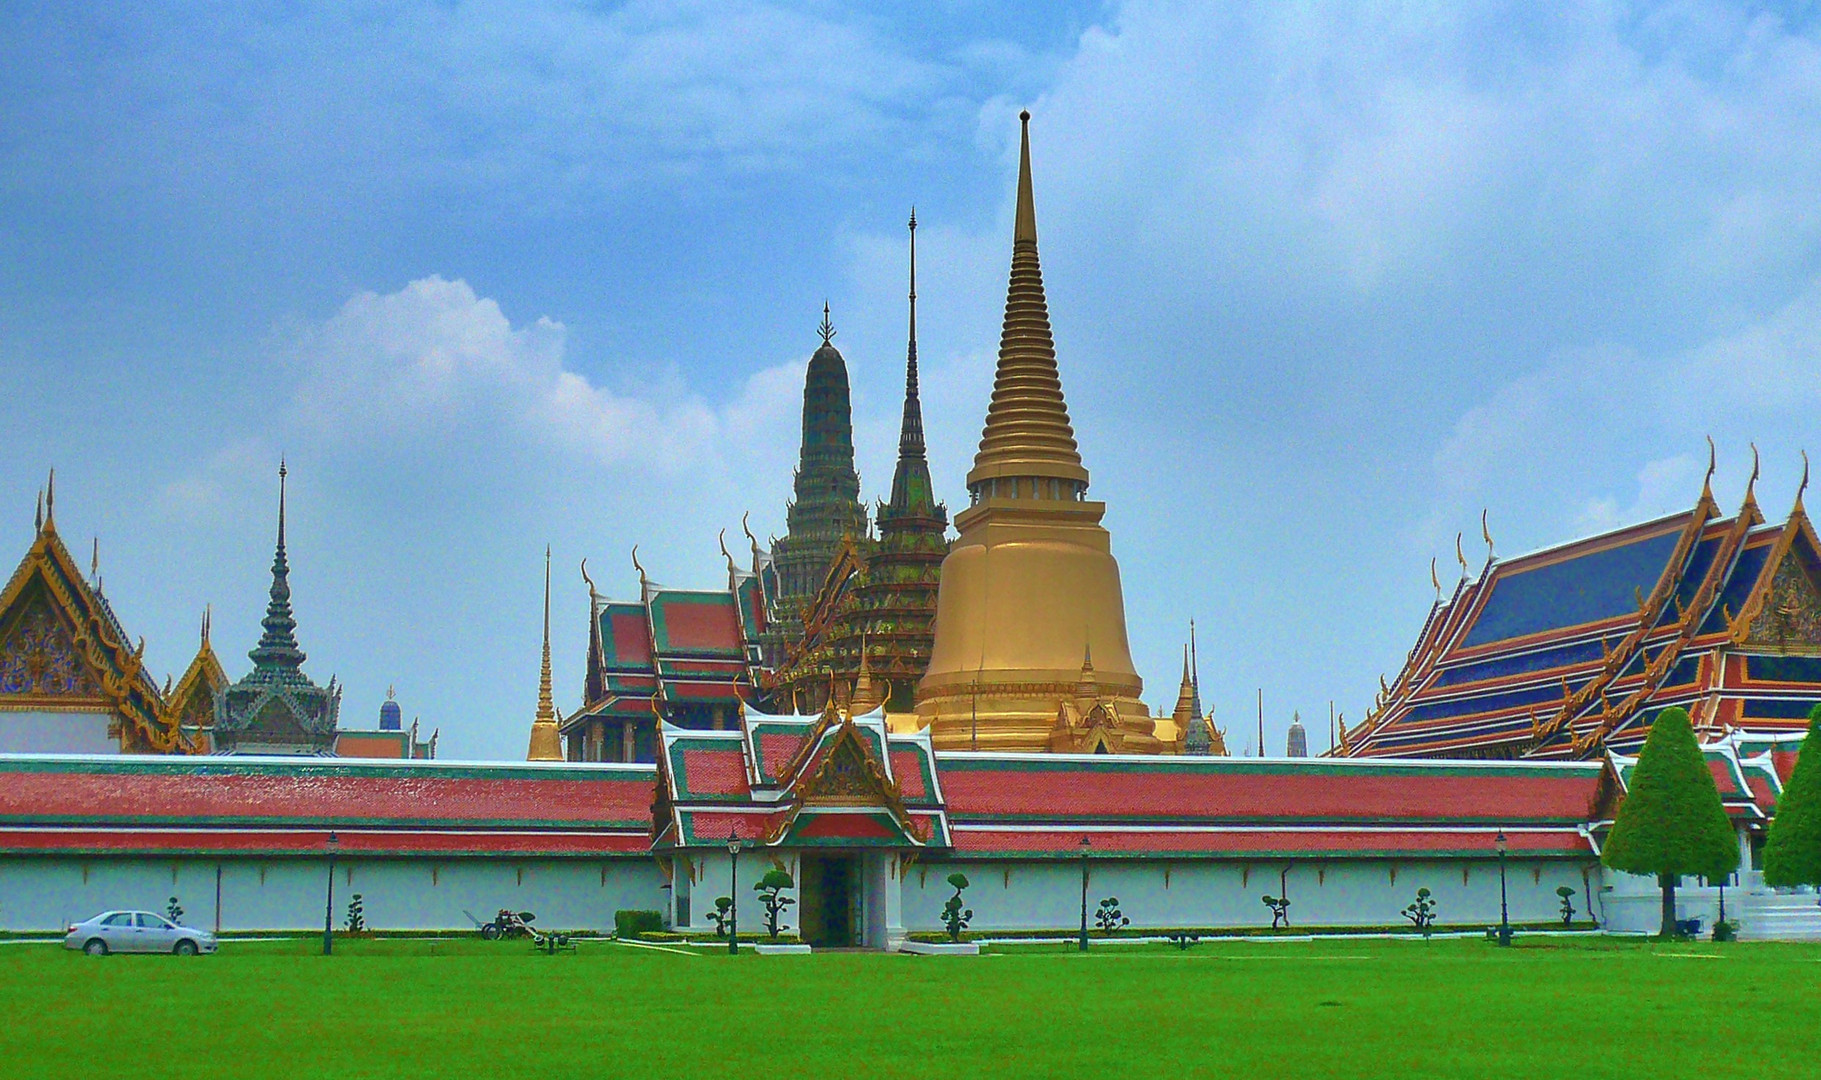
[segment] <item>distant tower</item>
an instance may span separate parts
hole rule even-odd
[[[402,731],[402,711],[395,699],[395,691],[394,687],[388,687],[388,693],[387,700],[381,705],[379,715],[379,729],[383,731]]]
[[[286,468],[281,461],[277,538],[268,606],[259,643],[249,654],[254,670],[216,696],[215,749],[225,752],[332,756],[342,691],[333,678],[327,687],[317,686],[300,668],[306,658],[298,643],[292,606],[286,543]]]
[[[1199,688],[1198,660],[1194,622],[1190,620],[1191,640],[1188,653],[1186,685],[1190,693],[1189,712],[1191,719],[1182,736],[1183,752],[1187,754],[1208,755],[1213,753],[1213,741],[1211,731],[1211,719],[1203,716]]]
[[[1299,713],[1293,713],[1293,719],[1288,731],[1286,755],[1290,757],[1308,757],[1308,752],[1306,731],[1300,719]]]
[[[793,645],[803,636],[802,609],[816,597],[846,535],[864,539],[868,531],[867,514],[859,499],[859,477],[855,469],[849,380],[844,358],[831,342],[835,332],[825,303],[820,333],[823,342],[809,361],[804,390],[800,456],[794,482],[794,497],[787,507],[787,535],[774,544],[772,553],[778,588],[772,630],[763,641],[767,666],[782,667],[786,643]]]
[[[531,730],[527,761],[564,761],[563,747],[553,701],[550,631],[550,550],[547,545],[544,585],[543,633],[542,658],[537,707]]]

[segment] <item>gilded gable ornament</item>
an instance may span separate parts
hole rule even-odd
[[[83,659],[74,637],[49,607],[40,600],[31,604],[0,646],[0,693],[52,697],[100,697],[104,693]]]
[[[1750,626],[1748,638],[1749,643],[1800,651],[1821,650],[1821,593],[1797,552],[1790,550],[1777,568],[1762,606]]]

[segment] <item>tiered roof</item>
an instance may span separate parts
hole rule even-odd
[[[730,720],[752,696],[759,659],[758,635],[766,628],[766,612],[756,574],[738,571],[729,560],[729,586],[723,590],[683,590],[653,584],[640,567],[640,600],[606,601],[590,585],[592,614],[583,707],[561,723],[567,734],[592,717],[650,721],[660,716],[692,727],[705,710],[722,710]]]
[[[34,541],[0,595],[0,705],[6,708],[110,712],[123,752],[187,752],[192,748],[174,717],[168,716],[164,697],[143,666],[144,643],[132,644],[102,592],[98,576],[93,581],[83,578],[56,529],[54,475],[36,515]]]
[[[947,847],[948,825],[927,733],[897,734],[888,731],[881,708],[857,717],[832,705],[819,715],[773,716],[745,711],[738,730],[707,732],[664,727],[654,825],[658,849],[721,846],[734,837],[768,846],[881,847]]]
[[[1720,517],[1707,488],[1694,509],[1512,560],[1489,559],[1476,579],[1463,579],[1449,599],[1436,602],[1403,668],[1363,724],[1345,733],[1340,753],[1355,756],[1395,756],[1592,758],[1640,745],[1657,710],[1674,704],[1688,708],[1699,732],[1801,730],[1809,707],[1821,698],[1821,546],[1798,497],[1783,523],[1766,524],[1749,486],[1744,503],[1733,517]]]

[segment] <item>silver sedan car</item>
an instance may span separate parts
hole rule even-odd
[[[115,952],[173,953],[177,955],[192,955],[215,952],[218,945],[215,934],[182,926],[153,913],[141,911],[109,911],[69,927],[64,945],[68,949],[79,949],[90,955],[100,956]]]

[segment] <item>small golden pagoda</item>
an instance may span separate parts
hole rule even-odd
[[[553,699],[549,612],[550,608],[550,551],[547,546],[544,588],[543,636],[541,667],[538,700],[530,735],[527,761],[560,761],[565,759],[558,721]]]
[[[917,710],[930,729],[939,750],[1164,752],[1140,695],[1143,687],[1130,656],[1118,567],[1101,521],[1106,505],[1086,500],[1089,477],[1078,452],[1060,382],[1038,258],[1027,114],[1023,124],[1011,271],[995,383],[979,451],[967,479],[971,505],[953,519],[959,534],[943,563],[931,662],[919,686]]]

